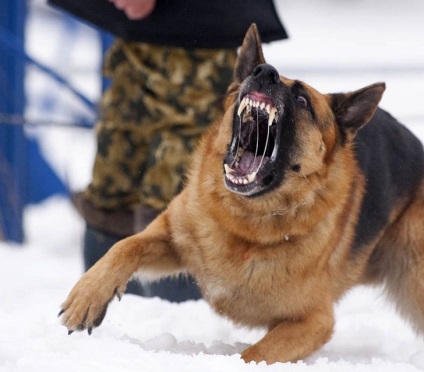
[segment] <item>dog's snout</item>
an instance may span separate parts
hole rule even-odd
[[[271,84],[275,84],[279,82],[279,74],[277,70],[272,66],[268,64],[264,63],[266,64],[261,64],[255,67],[252,74],[253,78],[257,81],[266,82]]]

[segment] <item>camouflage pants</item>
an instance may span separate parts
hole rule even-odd
[[[102,98],[99,118],[96,128],[98,147],[94,165],[92,181],[82,196],[93,208],[110,211],[130,211],[140,204],[156,211],[164,209],[169,202],[181,189],[184,171],[190,154],[202,132],[220,114],[221,106],[220,101],[232,79],[233,69],[237,51],[232,49],[212,50],[201,49],[189,50],[126,42],[118,40],[111,48],[105,61],[104,73],[112,78],[111,85]],[[90,216],[86,213],[86,219],[89,223]],[[95,225],[100,225],[97,217]]]

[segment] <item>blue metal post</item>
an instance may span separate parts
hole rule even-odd
[[[98,29],[101,42],[102,51],[102,55],[104,58],[105,53],[107,52],[109,48],[112,44],[115,38],[114,36],[109,33],[106,32],[99,29]],[[102,75],[102,92],[104,92],[110,85],[110,79],[104,75]],[[103,58],[102,59],[103,62]]]
[[[0,130],[0,232],[4,239],[19,242],[23,241],[22,217],[24,202],[24,197],[28,191],[25,182],[27,178],[27,143],[21,126],[1,125]],[[0,43],[0,113],[23,115],[25,105],[24,84],[24,60],[15,57],[12,51]],[[24,26],[26,10],[26,0],[0,0],[0,27],[7,32],[13,34],[18,42],[24,44]]]

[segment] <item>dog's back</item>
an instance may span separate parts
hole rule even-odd
[[[389,224],[396,218],[416,194],[419,186],[423,181],[424,175],[424,154],[422,144],[410,131],[384,110],[378,109],[369,123],[359,131],[354,143],[356,156],[359,166],[365,177],[366,187],[355,237],[352,247],[353,255],[366,246]]]
[[[424,332],[424,254],[424,153],[422,143],[406,128],[384,110],[378,109],[371,122],[359,132],[355,142],[355,151],[359,165],[366,179],[366,189],[351,254],[352,258],[359,257],[363,254],[362,250],[373,240],[379,241],[368,260],[364,282],[369,283],[383,284],[389,296],[403,316],[410,321],[415,329]]]

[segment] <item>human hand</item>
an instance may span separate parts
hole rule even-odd
[[[115,7],[123,11],[129,19],[133,20],[137,20],[142,19],[148,16],[153,10],[156,4],[156,0],[108,0],[115,5]]]

